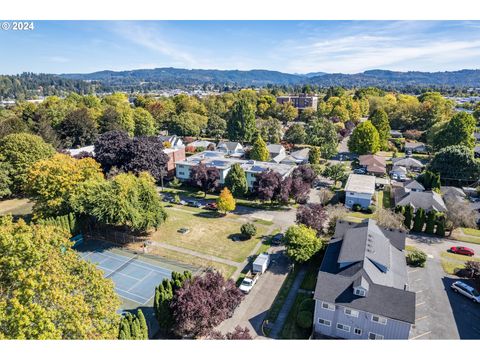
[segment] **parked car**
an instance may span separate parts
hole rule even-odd
[[[272,236],[271,240],[271,244],[274,245],[278,245],[282,244],[284,236],[282,233],[278,233],[273,236]]]
[[[204,208],[208,210],[212,210],[214,211],[218,209],[217,204],[218,203],[213,202],[211,203],[209,203],[204,206]]]
[[[250,271],[245,277],[239,287],[239,290],[246,294],[248,294],[256,283],[259,277],[259,274],[252,274]]]
[[[474,256],[475,254],[473,249],[466,247],[459,246],[455,246],[450,248],[450,252],[457,254],[469,256]]]
[[[190,232],[191,231],[187,228],[181,228],[176,231],[182,234],[186,234]]]
[[[177,203],[180,205],[186,206],[187,204],[187,202],[183,200],[181,200]]]
[[[480,303],[480,293],[472,287],[463,282],[459,281],[455,281],[451,286],[451,287],[454,292],[462,294],[476,303]]]
[[[355,174],[366,174],[367,170],[366,172],[366,169],[362,168],[356,168],[358,169],[354,169],[353,172]]]
[[[199,201],[193,200],[189,200],[188,202],[187,200],[187,205],[191,207],[195,207],[198,208],[202,207],[202,205]]]

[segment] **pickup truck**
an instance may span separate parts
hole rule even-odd
[[[250,272],[247,273],[247,274],[240,285],[239,288],[243,293],[248,294],[256,283],[259,277],[259,274],[253,274]]]

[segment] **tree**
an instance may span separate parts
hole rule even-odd
[[[205,275],[193,277],[191,281],[185,282],[182,287],[177,290],[174,295],[171,304],[174,322],[174,332],[179,336],[195,338],[208,334],[211,330],[233,314],[234,309],[239,305],[243,297],[243,295],[232,280],[225,280],[221,274],[217,272],[208,271]]]
[[[280,143],[282,135],[282,123],[278,120],[269,116],[267,119],[257,119],[256,122],[258,133],[261,137],[270,143]]]
[[[368,154],[374,154],[380,150],[380,139],[379,134],[377,130],[370,121],[366,121],[361,123],[354,129],[350,138],[348,141],[348,145],[349,151],[353,152],[359,155]]]
[[[241,233],[246,239],[250,239],[257,234],[257,229],[253,223],[246,223],[241,226]]]
[[[88,108],[82,107],[67,114],[65,120],[60,123],[57,132],[63,147],[68,148],[75,148],[90,145],[94,142],[98,134],[97,125],[91,113]]]
[[[435,189],[439,190],[441,186],[440,177],[441,176],[437,173],[431,172],[433,171],[426,170],[426,171],[419,175],[416,180],[422,184],[425,188],[426,190],[430,190]]]
[[[231,191],[234,196],[239,197],[243,196],[247,193],[248,189],[247,179],[246,178],[246,174],[242,167],[238,163],[234,163],[227,174],[225,181],[225,186]]]
[[[321,188],[318,192],[318,199],[320,204],[324,206],[325,206],[331,201],[334,196],[334,193],[330,190],[327,188]]]
[[[227,123],[226,120],[217,115],[211,115],[213,116],[209,116],[207,124],[206,132],[207,136],[217,139],[223,138],[225,135],[227,127]]]
[[[148,340],[148,327],[145,318],[141,309],[139,309],[135,315],[130,312],[128,312],[121,318],[118,339],[123,340]]]
[[[1,268],[0,286],[2,293],[0,300],[0,339],[116,339],[118,334],[119,317],[116,312],[120,306],[120,302],[114,290],[113,281],[104,278],[104,274],[93,264],[84,260],[73,250],[67,233],[55,227],[43,225],[27,225],[22,219],[14,223],[10,216],[0,217],[0,248]]]
[[[270,201],[275,198],[278,198],[280,191],[280,187],[282,182],[282,178],[280,174],[272,170],[268,170],[263,172],[256,175],[256,179],[253,185],[254,192],[256,193],[258,198],[262,201]]]
[[[112,131],[123,131],[127,132],[130,136],[134,134],[135,126],[132,109],[128,103],[119,103],[115,106],[107,105],[104,110],[99,120],[100,130],[102,133]]]
[[[425,232],[425,233],[433,235],[435,231],[435,228],[437,213],[438,212],[433,209],[427,213]]]
[[[51,158],[39,161],[33,164],[27,174],[28,184],[26,188],[27,192],[35,201],[34,212],[42,217],[47,217],[63,215],[67,214],[72,211],[69,205],[69,198],[79,185],[80,183],[91,180],[98,181],[103,179],[103,174],[99,165],[93,158],[76,159],[64,154],[56,154]]]
[[[414,217],[414,210],[412,206],[411,205],[407,205],[405,206],[404,217],[405,217],[404,224],[407,230],[410,230],[412,226],[412,222]]]
[[[452,117],[454,107],[454,103],[452,100],[448,100],[439,93],[437,92],[428,92],[421,94],[418,98],[420,102],[420,106],[418,118],[421,119],[417,124],[418,130],[423,130],[428,129],[435,124],[446,121]]]
[[[218,169],[214,167],[208,167],[203,163],[198,164],[200,165],[195,166],[190,169],[190,181],[193,186],[200,187],[204,192],[204,196],[206,198],[207,192],[215,190],[219,184],[220,175]]]
[[[125,227],[136,232],[144,233],[152,229],[156,229],[165,221],[167,216],[164,210],[155,186],[154,179],[147,173],[140,173],[138,177],[132,174],[121,174],[114,176],[111,180],[89,181],[80,184],[77,190],[70,196],[70,205],[75,213],[95,217],[96,221],[104,224],[116,226]]]
[[[328,218],[327,214],[324,207],[320,204],[316,203],[311,203],[304,205],[302,205],[298,208],[296,216],[296,223],[304,225],[315,230],[318,237],[322,234]]]
[[[438,150],[448,146],[459,145],[464,146],[471,150],[475,147],[475,141],[474,134],[476,127],[476,122],[473,116],[465,112],[459,112],[454,115],[450,121],[446,122],[442,129],[436,135],[433,139],[433,146],[435,150]]]
[[[325,177],[330,179],[334,181],[334,186],[336,186],[339,181],[343,181],[346,177],[347,175],[346,170],[346,166],[342,163],[337,163],[333,164],[328,164],[325,168],[322,174]]]
[[[10,196],[12,193],[11,187],[12,183],[8,168],[8,164],[7,164],[1,160],[2,158],[0,154],[0,199]]]
[[[162,142],[157,136],[140,136],[134,138],[127,146],[124,153],[120,154],[124,162],[116,165],[120,167],[120,169],[126,172],[132,172],[136,174],[147,171],[153,176],[156,181],[161,180],[166,174],[167,168],[167,164],[169,160],[168,156],[164,151],[164,147]]]
[[[429,169],[431,171],[439,173],[443,179],[458,180],[465,180],[474,181],[478,179],[480,175],[480,165],[474,158],[471,150],[464,146],[457,145],[455,146],[448,146],[436,153],[430,164]]]
[[[407,257],[407,264],[412,266],[419,267],[424,267],[427,259],[427,254],[422,251],[417,249],[413,249],[415,250],[408,252]]]
[[[418,208],[415,213],[415,216],[412,230],[416,232],[422,232],[425,222],[425,210],[422,208]]]
[[[151,114],[143,108],[139,107],[134,109],[133,116],[133,120],[135,125],[134,132],[135,136],[147,135],[148,136],[154,135],[156,131],[155,124],[155,120]]]
[[[291,102],[286,102],[280,105],[277,105],[277,116],[279,120],[285,123],[293,121],[294,119],[298,117],[298,111],[293,105]]]
[[[235,210],[236,204],[235,200],[232,195],[232,194],[229,189],[226,186],[220,193],[219,197],[217,200],[217,206],[218,210],[224,212],[225,214],[228,212]]]
[[[248,100],[244,99],[240,99],[234,104],[229,116],[227,124],[227,128],[228,138],[233,141],[242,141],[249,142],[253,140],[254,135],[256,131],[255,120],[255,108]]]
[[[332,122],[324,119],[317,119],[312,121],[310,125],[307,130],[307,140],[308,144],[319,147],[322,157],[327,159],[331,157],[337,153],[337,149],[338,143],[337,133],[335,127]]]
[[[301,124],[295,123],[289,127],[285,133],[284,138],[284,140],[290,143],[295,144],[305,144],[306,142],[307,134],[305,130],[305,127]]]
[[[321,152],[319,147],[318,146],[314,146],[310,149],[309,154],[309,158],[308,162],[313,165],[317,165],[320,163],[321,157]]]
[[[19,193],[24,191],[28,181],[27,176],[27,172],[31,165],[37,161],[49,158],[53,156],[55,151],[51,145],[44,142],[42,138],[35,135],[23,133],[9,135],[0,140],[0,153],[2,156],[2,167],[8,168],[8,173],[12,184],[11,189],[13,193]]]
[[[266,144],[260,135],[257,135],[257,137],[253,145],[249,154],[250,159],[254,160],[263,161],[268,161],[270,157],[270,154]]]
[[[113,167],[121,168],[125,163],[128,156],[128,152],[131,141],[131,139],[127,133],[123,131],[110,131],[101,135],[94,144],[95,158],[101,165],[104,171],[107,172]]]
[[[335,205],[329,205],[326,207],[326,211],[328,215],[328,227],[327,227],[329,235],[333,235],[335,231],[337,221],[339,220],[343,220],[347,215],[347,211],[344,205],[342,204],[337,204]]]
[[[175,134],[179,136],[199,136],[205,129],[207,127],[208,119],[207,117],[196,113],[188,112],[183,112],[178,115],[173,116],[171,120],[168,123],[168,129],[170,133]]]
[[[440,213],[437,215],[436,228],[435,234],[440,237],[444,237],[445,236],[445,232],[446,222],[445,215],[441,213]]]
[[[401,213],[396,213],[391,210],[387,209],[379,208],[376,212],[374,217],[376,221],[378,226],[389,229],[405,230],[404,217]]]
[[[388,145],[388,140],[390,136],[390,130],[391,130],[387,113],[382,109],[375,109],[368,119],[377,130],[379,135],[380,148],[387,151]]]
[[[450,237],[454,229],[461,227],[474,228],[476,227],[476,216],[475,212],[466,201],[460,201],[452,197],[445,197],[445,204],[447,208],[446,215],[446,219],[448,223],[448,227],[450,228]]]
[[[285,234],[286,253],[293,261],[301,263],[308,261],[313,255],[321,249],[322,245],[321,239],[317,237],[317,233],[315,229],[310,228],[302,224],[289,227]]]

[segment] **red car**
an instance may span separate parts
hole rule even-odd
[[[210,203],[209,203],[204,206],[205,209],[209,210],[213,210],[213,211],[217,210],[217,204],[214,202]]]
[[[459,254],[469,256],[474,256],[474,250],[466,247],[451,247],[450,250],[450,252],[457,254]]]

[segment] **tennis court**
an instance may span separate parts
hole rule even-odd
[[[122,255],[105,248],[98,248],[93,250],[81,252],[81,257],[95,264],[105,272],[105,277],[112,279],[115,284],[116,292],[123,298],[134,302],[141,305],[145,305],[151,300],[154,295],[155,288],[165,278],[170,278],[172,271],[143,261],[135,254],[128,254]]]

